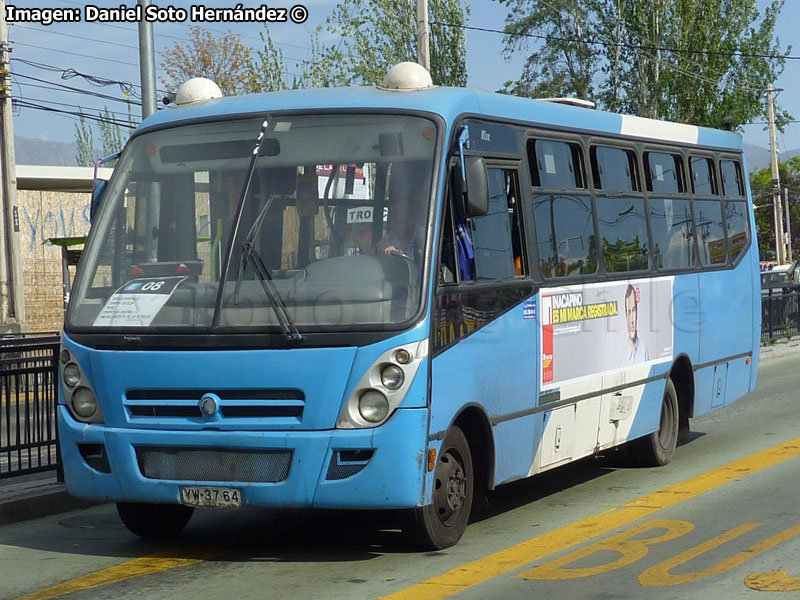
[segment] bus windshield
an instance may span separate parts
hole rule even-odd
[[[68,327],[179,331],[262,329],[294,336],[302,332],[394,327],[406,322],[417,313],[422,297],[422,278],[437,133],[433,121],[416,116],[335,114],[315,115],[304,114],[211,122],[166,128],[137,136],[129,144],[106,191],[80,267],[67,318]]]

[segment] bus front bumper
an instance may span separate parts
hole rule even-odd
[[[427,409],[400,409],[383,425],[374,429],[322,431],[181,431],[116,428],[78,423],[61,404],[58,417],[62,458],[67,488],[71,495],[99,500],[165,503],[181,503],[181,488],[188,486],[240,489],[243,505],[270,507],[295,507],[381,509],[414,507],[424,504],[425,455],[427,432]],[[209,479],[196,479],[197,474],[209,474]]]

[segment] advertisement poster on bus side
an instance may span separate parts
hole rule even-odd
[[[565,382],[600,373],[622,369],[635,364],[664,362],[673,359],[673,278],[663,278],[546,289],[541,290],[541,391],[557,387]]]

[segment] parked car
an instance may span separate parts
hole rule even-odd
[[[767,295],[790,291],[795,286],[800,285],[800,260],[784,265],[777,265],[770,270],[761,272],[761,285],[762,295]]]

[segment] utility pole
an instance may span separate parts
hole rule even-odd
[[[767,93],[768,124],[770,137],[770,143],[772,186],[773,208],[775,228],[776,248],[776,260],[779,265],[785,264],[786,260],[785,253],[785,245],[782,208],[779,173],[778,166],[778,155],[776,139],[773,92],[780,92],[780,89],[769,89]]]
[[[786,226],[787,262],[792,262],[793,256],[791,233],[789,198],[788,192],[789,190],[789,185],[784,185],[782,189],[783,195],[783,199],[786,215]]]
[[[428,0],[417,0],[417,28],[418,26],[417,38],[418,63],[430,72],[429,30],[428,17]]]
[[[26,330],[23,285],[23,273],[20,250],[20,220],[16,197],[16,170],[12,111],[9,49],[7,27],[5,17],[5,0],[0,0],[0,129],[0,202],[0,250],[3,255],[0,259],[0,332],[18,332]]]
[[[140,74],[142,90],[142,119],[146,118],[156,112],[156,86],[153,31],[153,24],[143,19],[138,25],[140,65]],[[147,6],[151,5],[151,0],[139,0],[139,4],[142,8],[143,15]]]

